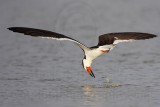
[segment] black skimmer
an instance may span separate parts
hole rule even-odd
[[[82,61],[82,64],[84,68],[91,76],[95,78],[95,76],[93,72],[92,73],[91,65],[93,60],[99,56],[105,53],[107,53],[115,47],[118,43],[123,42],[130,42],[136,40],[141,40],[148,39],[156,37],[156,35],[147,33],[133,32],[126,32],[112,33],[104,34],[99,36],[99,40],[98,45],[92,47],[88,47],[83,44],[80,42],[74,39],[69,37],[62,34],[57,33],[55,32],[44,30],[32,28],[22,27],[10,27],[8,29],[14,32],[23,33],[25,35],[29,35],[35,37],[40,37],[50,39],[63,40],[67,40],[73,42],[79,46],[83,51],[84,53],[84,57]]]

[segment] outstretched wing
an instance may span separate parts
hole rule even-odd
[[[135,40],[141,40],[148,39],[156,37],[156,35],[147,33],[132,32],[121,32],[119,33],[110,33],[99,36],[99,39],[98,46],[100,46],[112,44],[117,44],[121,42],[127,42]]]
[[[39,37],[51,39],[62,40],[66,40],[71,41],[75,43],[82,49],[84,49],[82,50],[88,49],[85,45],[74,39],[66,36],[62,34],[57,33],[50,31],[38,29],[33,28],[21,27],[12,27],[8,28],[8,29],[14,32],[23,33],[25,35],[29,35],[35,37]]]

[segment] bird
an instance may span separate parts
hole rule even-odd
[[[24,35],[28,35],[34,37],[38,37],[50,39],[61,40],[63,41],[64,40],[70,41],[76,44],[82,49],[84,53],[84,57],[82,61],[82,65],[84,69],[88,72],[89,75],[95,78],[95,76],[92,70],[91,65],[94,59],[95,59],[105,53],[107,53],[111,51],[112,49],[116,47],[118,43],[125,42],[131,42],[137,40],[143,40],[152,38],[157,37],[157,35],[148,33],[136,32],[120,32],[110,33],[104,34],[99,36],[99,40],[97,45],[95,46],[89,47],[85,45],[77,40],[65,35],[58,33],[46,30],[39,29],[35,28],[23,27],[9,27],[8,29],[11,31],[24,34]]]

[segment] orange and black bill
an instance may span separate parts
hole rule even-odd
[[[90,74],[91,76],[95,78],[95,76],[93,72],[92,71],[91,69]]]

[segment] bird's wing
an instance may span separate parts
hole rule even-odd
[[[39,37],[51,39],[62,40],[66,40],[71,41],[75,43],[83,50],[88,49],[85,45],[74,39],[66,36],[62,34],[57,33],[50,31],[38,29],[33,28],[21,27],[12,27],[8,28],[8,29],[14,32],[23,33],[25,35],[29,35],[35,37]]]
[[[104,34],[99,36],[99,41],[97,46],[109,45],[110,44],[115,44],[115,45],[121,42],[127,42],[135,40],[139,40],[148,39],[156,37],[156,35],[147,33],[132,32],[121,32],[119,33],[112,33]]]

